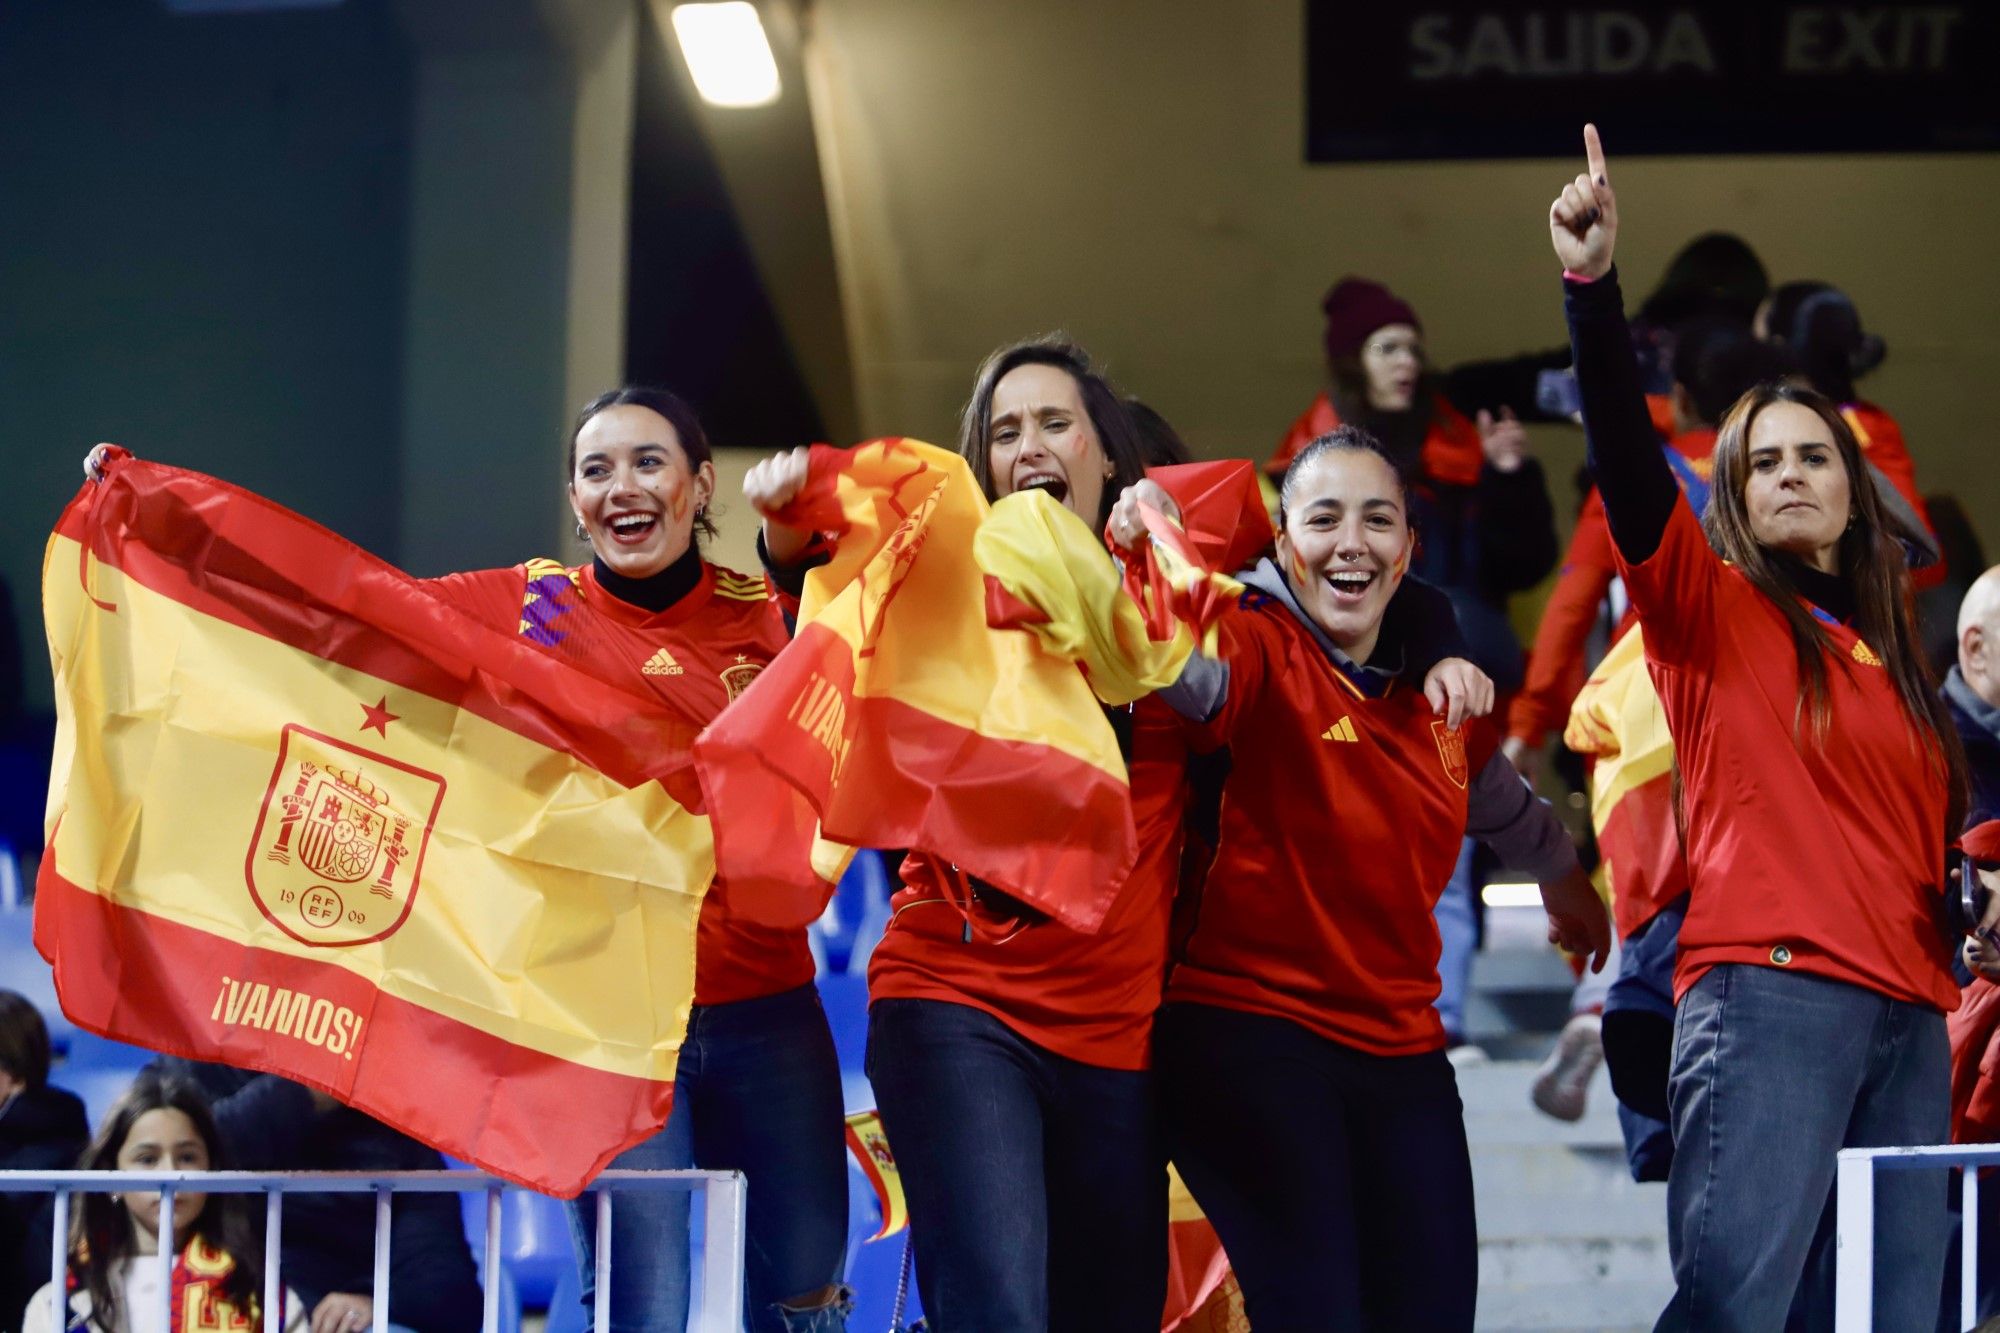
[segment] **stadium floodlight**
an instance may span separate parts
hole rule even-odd
[[[684,3],[672,8],[672,23],[697,91],[706,102],[723,107],[748,107],[766,105],[776,100],[780,91],[779,73],[757,8],[746,0],[726,0],[720,3]]]

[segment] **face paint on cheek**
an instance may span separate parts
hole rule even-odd
[[[669,503],[670,516],[677,522],[686,517],[689,511],[689,497],[687,491],[679,491],[672,496]]]
[[[1406,546],[1403,552],[1397,559],[1392,569],[1393,576],[1400,578],[1406,573],[1409,568],[1414,548],[1414,543]]]
[[[1306,563],[1301,553],[1295,548],[1291,551],[1290,564],[1290,571],[1295,585],[1301,588],[1305,587],[1310,581]]]

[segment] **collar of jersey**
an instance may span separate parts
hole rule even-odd
[[[1400,646],[1389,645],[1396,658],[1394,665],[1364,665],[1353,662],[1304,611],[1272,559],[1266,556],[1240,580],[1248,586],[1277,600],[1312,637],[1338,678],[1361,697],[1381,698],[1392,689],[1402,669]]]
[[[692,589],[673,604],[657,612],[621,600],[598,583],[592,565],[582,565],[579,591],[594,610],[624,624],[651,627],[675,625],[689,619],[710,601],[715,584],[715,567],[704,560],[700,579]]]

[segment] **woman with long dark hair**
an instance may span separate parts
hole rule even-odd
[[[1167,1268],[1167,1176],[1151,1068],[1153,1022],[1163,988],[1190,783],[1181,726],[1159,701],[1106,711],[1127,762],[1140,858],[1097,933],[1086,935],[1039,916],[990,887],[976,885],[969,906],[950,884],[954,870],[919,852],[905,858],[892,921],[871,959],[868,1071],[907,1192],[923,1308],[936,1328],[994,1333],[1081,1329],[1150,1333],[1160,1326]],[[982,362],[962,417],[958,448],[990,501],[1035,489],[1044,490],[1096,532],[1104,529],[1122,492],[1146,484],[1147,466],[1187,461],[1164,422],[1139,423],[1082,349],[1059,337],[1004,346]],[[805,480],[803,455],[761,463],[745,487],[761,511],[775,511]],[[801,550],[804,538],[765,524],[773,554]],[[1432,592],[1434,614],[1450,617],[1443,598]]]
[[[1705,530],[1679,492],[1647,422],[1612,260],[1619,213],[1595,127],[1585,127],[1588,170],[1566,186],[1549,211],[1552,243],[1561,262],[1591,461],[1680,765],[1690,902],[1679,942],[1670,1104],[1676,1148],[1667,1199],[1677,1290],[1659,1329],[1765,1330],[1784,1326],[1789,1311],[1811,1327],[1831,1326],[1833,1181],[1840,1148],[1944,1141],[1948,1134],[1948,1056],[1943,1012],[1958,1005],[1941,892],[1944,848],[1961,820],[1963,763],[1917,642],[1903,551],[1853,433],[1834,404],[1813,390],[1771,383],[1747,393],[1722,421]],[[1935,1319],[1947,1227],[1943,1172],[1886,1175],[1877,1183],[1875,1325],[1928,1328]]]
[[[72,1283],[63,1328],[106,1333],[145,1333],[165,1329],[170,1293],[160,1288],[157,1255],[162,1242],[170,1249],[174,1327],[183,1330],[264,1329],[262,1240],[245,1196],[177,1190],[171,1218],[161,1218],[159,1191],[143,1187],[123,1194],[87,1193],[78,1196],[69,1242]],[[78,1162],[79,1170],[205,1171],[227,1168],[226,1155],[205,1097],[194,1083],[181,1077],[146,1069],[113,1108]],[[24,1333],[50,1333],[51,1288],[45,1285],[31,1300],[24,1315]],[[286,1329],[304,1326],[303,1309],[288,1295]],[[197,1323],[184,1322],[185,1311],[199,1311]]]
[[[581,410],[565,445],[566,496],[591,559],[577,567],[544,558],[513,567],[451,574],[429,582],[442,601],[626,688],[650,690],[700,718],[720,713],[789,640],[788,630],[764,580],[717,567],[702,556],[716,480],[710,445],[693,407],[666,389],[632,385],[600,394]],[[728,885],[717,881],[702,900],[695,954],[693,1004],[676,1071],[673,1110],[663,1130],[613,1159],[616,1167],[736,1169],[748,1177],[744,1319],[753,1333],[839,1330],[845,1319],[846,1166],[838,1060],[816,989],[806,930],[764,928],[731,913]],[[613,1211],[614,1289],[595,1292],[593,1199],[568,1205],[585,1300],[609,1299],[610,1328],[626,1333],[684,1328],[690,1301],[689,1212],[684,1196],[638,1192],[619,1198]],[[650,1001],[645,977],[608,978]]]

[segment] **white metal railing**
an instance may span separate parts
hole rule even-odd
[[[1977,1266],[1979,1235],[1978,1190],[1979,1167],[2000,1166],[2000,1144],[1843,1149],[1838,1156],[1836,1191],[1836,1333],[1869,1333],[1873,1329],[1874,1219],[1875,1174],[1879,1170],[1946,1169],[1963,1166],[1960,1263],[1960,1327],[1971,1330],[1977,1323]]]
[[[50,1264],[52,1329],[67,1328],[67,1237],[72,1194],[130,1192],[136,1185],[157,1188],[169,1237],[176,1192],[261,1194],[267,1196],[263,1309],[270,1328],[283,1327],[283,1289],[279,1260],[285,1195],[296,1193],[373,1193],[375,1197],[375,1262],[373,1278],[373,1333],[386,1333],[389,1317],[390,1200],[395,1193],[485,1193],[486,1203],[483,1333],[497,1333],[502,1191],[514,1187],[498,1178],[467,1171],[352,1172],[0,1171],[0,1192],[52,1193],[54,1214]],[[701,1298],[690,1317],[689,1333],[739,1333],[742,1323],[746,1187],[742,1173],[730,1171],[653,1171],[612,1169],[600,1173],[590,1187],[596,1192],[595,1331],[607,1333],[610,1301],[601,1297],[610,1291],[612,1195],[624,1191],[701,1192],[705,1233],[701,1272]],[[171,1304],[172,1243],[157,1247],[162,1303]]]

